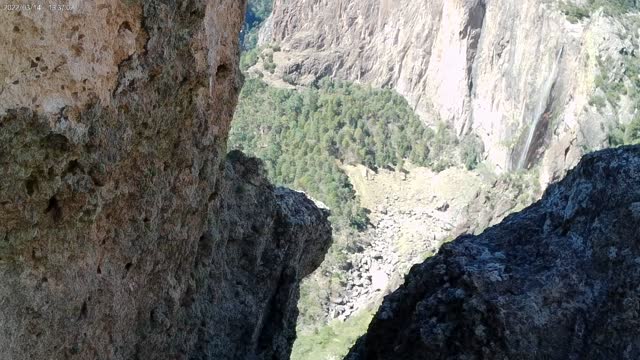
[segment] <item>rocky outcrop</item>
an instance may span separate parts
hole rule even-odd
[[[432,359],[516,358],[521,359],[634,359],[640,352],[638,323],[640,319],[638,307],[640,272],[638,268],[640,253],[638,228],[640,217],[640,147],[626,147],[589,154],[560,182],[549,187],[540,201],[478,236],[464,236],[443,246],[437,255],[412,269],[402,286],[385,300],[364,337],[359,340],[346,359],[423,359],[426,353]]]
[[[591,99],[606,92],[598,74],[628,89],[632,88],[625,61],[637,59],[637,25],[634,17],[609,17],[598,11],[573,24],[564,13],[574,5],[567,1],[508,0],[366,1],[324,0],[275,0],[273,14],[262,30],[262,43],[277,43],[282,51],[274,54],[280,76],[303,85],[325,76],[335,77],[394,89],[404,96],[427,123],[447,122],[462,139],[466,133],[475,133],[484,143],[486,161],[499,172],[525,168],[540,163],[544,166],[539,175],[543,186],[562,177],[565,171],[576,164],[585,149],[598,149],[607,145],[607,133],[612,126],[630,121],[636,107],[626,91],[614,90],[621,97],[600,110]]]
[[[0,12],[0,80],[0,346],[0,359],[234,359],[287,358],[294,333],[299,280],[321,262],[331,237],[326,213],[301,194],[268,186],[257,163],[234,153],[226,162],[226,137],[241,83],[237,66],[239,34],[245,2],[234,0],[196,0],[176,2],[144,1],[98,1],[72,4],[56,9],[22,9]]]
[[[197,279],[206,289],[200,297],[193,299],[198,309],[193,319],[208,322],[209,329],[199,329],[198,337],[213,350],[205,354],[204,359],[288,359],[295,336],[300,281],[320,265],[331,243],[331,227],[327,219],[329,211],[319,207],[302,193],[284,188],[275,188],[269,183],[259,159],[247,158],[237,150],[229,154],[225,169],[225,177],[220,215],[221,237],[211,233],[200,239],[199,251],[196,257],[197,266],[207,270],[208,277]],[[202,325],[195,324],[196,329]]]

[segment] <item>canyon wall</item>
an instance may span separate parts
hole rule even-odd
[[[584,156],[579,165],[561,181],[550,186],[541,200],[519,213],[509,216],[500,224],[477,236],[465,235],[443,246],[437,255],[413,267],[402,286],[386,298],[370,325],[366,335],[359,339],[346,360],[380,359],[423,359],[426,353],[430,359],[480,359],[484,358],[521,359],[635,359],[640,354],[638,305],[640,273],[640,252],[638,227],[640,223],[640,147],[635,146],[601,151]]]
[[[575,165],[585,150],[606,147],[608,129],[618,122],[628,122],[635,111],[635,104],[624,93],[617,109],[614,105],[600,112],[590,101],[597,90],[594,79],[601,72],[621,83],[630,81],[625,76],[624,54],[637,55],[638,24],[624,16],[610,17],[599,11],[580,21],[569,22],[565,13],[567,2],[530,0],[370,1],[318,0],[275,0],[273,13],[261,31],[261,44],[276,43],[281,50],[274,55],[279,75],[304,86],[326,76],[391,88],[401,93],[426,123],[433,125],[444,120],[462,138],[467,134],[474,134],[483,140],[485,160],[498,172],[527,168],[541,162],[541,181],[544,185],[561,177],[565,170]]]
[[[238,41],[245,5],[242,0],[149,1],[98,1],[88,3],[72,2],[63,8],[22,8],[0,14],[0,188],[0,359],[258,359],[287,358],[294,336],[299,280],[320,264],[331,241],[327,213],[302,194],[268,185],[259,162],[235,153],[226,156],[227,135],[241,83],[238,61]]]

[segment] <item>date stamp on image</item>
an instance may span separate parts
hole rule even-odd
[[[67,3],[47,3],[43,4],[39,3],[10,3],[1,5],[2,10],[9,12],[18,12],[41,11],[58,12],[73,11],[77,9],[74,5]]]

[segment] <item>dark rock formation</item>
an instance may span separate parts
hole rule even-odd
[[[357,342],[347,360],[384,359],[637,359],[640,352],[640,147],[628,147],[589,154],[559,183],[550,186],[541,200],[520,213],[509,216],[500,224],[477,236],[464,236],[444,246],[437,255],[412,269],[403,286],[386,298],[365,335]]]
[[[241,81],[237,66],[238,40],[245,4],[240,0],[132,1],[97,0],[59,11],[3,11],[0,15],[0,79],[0,231],[0,359],[262,359],[287,358],[293,337],[298,281],[320,263],[331,238],[326,214],[302,195],[267,185],[256,162],[236,155],[225,164],[227,135]]]
[[[295,334],[300,281],[320,265],[331,242],[331,228],[327,219],[329,212],[318,207],[302,193],[283,188],[275,188],[269,184],[258,159],[247,158],[237,150],[229,154],[225,172],[224,195],[221,206],[221,221],[222,237],[217,241],[208,234],[201,241],[203,252],[197,255],[204,260],[203,268],[209,267],[209,278],[201,278],[202,283],[206,285],[206,291],[199,307],[202,312],[192,319],[208,319],[210,328],[198,334],[203,342],[213,344],[215,350],[202,359],[252,359],[254,354],[259,359],[288,359]],[[207,299],[219,299],[208,303]]]

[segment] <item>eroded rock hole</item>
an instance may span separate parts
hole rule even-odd
[[[64,151],[68,151],[70,144],[68,139],[64,136],[60,134],[50,134],[46,136],[43,142],[43,145],[48,148],[55,150]]]
[[[103,187],[105,184],[105,173],[101,169],[97,167],[93,167],[89,172],[89,175],[93,182],[95,186],[99,187]]]
[[[128,274],[128,273],[132,267],[133,264],[131,262],[127,262],[129,263],[125,264],[124,269],[125,270],[123,274],[122,275],[123,280]]]
[[[188,307],[192,305],[195,300],[195,290],[191,287],[193,286],[188,286],[180,302],[182,307]]]
[[[87,316],[88,308],[87,303],[88,302],[84,301],[81,307],[80,312],[78,319],[81,320],[86,318]]]
[[[133,32],[130,24],[128,21],[124,21],[126,22],[121,23],[118,31],[121,33],[125,31]]]
[[[26,191],[29,196],[31,196],[37,191],[38,187],[38,182],[37,178],[31,177],[25,181],[25,185]]]
[[[68,163],[64,173],[64,175],[70,174],[75,175],[79,173],[83,172],[83,168],[77,160],[73,160]]]
[[[62,216],[62,209],[57,198],[54,196],[49,199],[47,208],[45,209],[45,213],[51,215],[54,221],[56,221],[56,222],[60,220]]]
[[[231,71],[230,67],[226,64],[222,64],[217,67],[216,74],[216,83],[220,84],[218,83],[225,81],[230,78],[231,72]]]

